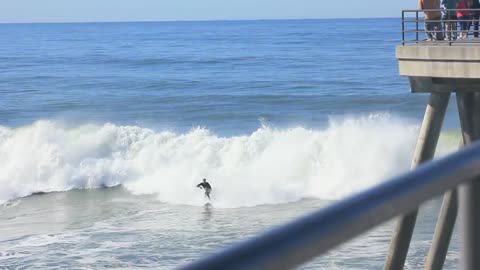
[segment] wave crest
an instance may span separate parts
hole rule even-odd
[[[194,186],[205,176],[213,186],[212,196],[217,207],[236,207],[288,202],[310,197],[325,199],[338,199],[373,185],[387,177],[408,169],[419,126],[383,114],[340,120],[330,120],[329,126],[321,131],[299,127],[287,129],[277,129],[263,125],[251,134],[226,138],[217,136],[204,128],[196,128],[182,135],[167,131],[156,132],[152,130],[135,126],[119,126],[109,123],[102,125],[84,125],[68,129],[57,122],[39,121],[27,126],[14,129],[0,126],[0,203],[39,192],[48,192],[122,185],[134,194],[156,194],[160,200],[168,203],[198,205],[204,204],[203,193]]]

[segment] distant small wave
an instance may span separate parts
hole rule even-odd
[[[152,58],[130,57],[113,57],[105,55],[90,55],[78,60],[88,64],[107,64],[125,66],[134,66],[143,67],[148,66],[171,65],[190,65],[195,66],[210,65],[225,64],[242,63],[248,61],[255,61],[258,59],[253,56],[245,56],[209,58],[198,58],[164,57]]]

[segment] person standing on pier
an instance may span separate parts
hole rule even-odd
[[[443,19],[445,23],[445,29],[446,39],[449,40],[456,40],[457,36],[457,20],[456,11],[453,9],[456,9],[458,4],[458,0],[442,0],[441,4],[443,9],[446,9],[444,13]]]
[[[473,11],[472,11],[473,29],[474,30],[473,33],[474,38],[478,38],[479,36],[479,28],[480,10],[480,4],[479,0],[473,0],[473,2],[471,8],[474,9],[478,9]]]
[[[444,40],[443,33],[443,29],[441,19],[440,4],[440,0],[418,0],[418,8],[422,10],[428,10],[424,11],[425,25],[424,27],[427,38],[428,41],[437,40]]]
[[[471,5],[473,5],[472,1],[464,0],[459,0],[457,7],[457,15],[458,19],[460,22],[461,30],[461,34],[460,39],[467,39],[470,26],[471,22],[471,12],[465,9],[469,9]]]

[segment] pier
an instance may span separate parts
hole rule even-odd
[[[424,22],[420,19],[419,10],[402,11],[402,45],[396,47],[396,54],[399,64],[399,75],[408,77],[411,93],[429,93],[430,95],[412,163],[412,168],[433,158],[449,99],[452,94],[456,95],[463,140],[460,145],[470,144],[480,138],[480,42],[479,38],[451,40],[425,41],[418,36],[425,33],[420,28]],[[456,220],[459,206],[462,216],[461,229],[463,240],[462,252],[463,256],[463,269],[480,269],[480,260],[474,256],[480,252],[479,230],[473,228],[480,228],[480,197],[479,180],[474,179],[468,184],[460,186],[445,193],[429,253],[426,259],[424,270],[442,269]],[[384,269],[389,270],[403,269],[418,212],[415,210],[401,217],[397,223]],[[406,41],[406,34],[415,32],[415,39]],[[415,30],[406,25],[415,21]],[[444,23],[452,22],[458,24],[458,20],[448,20]],[[413,14],[416,19],[412,21],[407,19]],[[453,12],[457,10],[447,10]]]
[[[401,44],[395,48],[399,66],[399,75],[408,77],[411,93],[429,93],[430,98],[427,104],[414,155],[412,160],[411,171],[388,180],[379,185],[284,225],[252,239],[221,251],[211,256],[183,267],[182,269],[290,269],[308,261],[392,218],[397,218],[384,268],[390,270],[403,269],[415,225],[419,206],[439,195],[444,195],[430,249],[425,260],[424,269],[442,269],[448,249],[454,226],[457,222],[462,236],[461,269],[480,270],[480,142],[480,86],[480,38],[450,40],[424,41],[422,10],[407,10],[402,12]],[[452,95],[456,95],[462,138],[457,152],[440,159],[433,160],[448,103]],[[440,21],[441,23],[458,22],[453,20]]]
[[[398,60],[400,75],[408,77],[411,93],[430,93],[430,99],[427,105],[412,164],[412,169],[420,164],[433,158],[449,99],[452,94],[456,95],[463,140],[459,145],[470,144],[480,138],[480,65],[480,40],[476,39],[424,41],[418,36],[424,32],[420,28],[424,22],[419,19],[420,10],[411,10],[402,12],[402,45],[396,47],[396,56]],[[480,238],[473,228],[480,228],[480,195],[478,188],[478,181],[474,180],[470,184],[459,187],[445,193],[431,245],[429,253],[426,259],[424,269],[442,269],[456,220],[459,206],[462,216],[461,229],[464,241],[462,251],[464,256],[463,265],[464,269],[480,269],[480,260],[474,256],[480,252]],[[418,212],[415,210],[401,217],[396,225],[384,269],[389,270],[403,269]],[[405,25],[414,22],[405,18],[413,13],[416,18],[414,31]],[[415,39],[406,41],[405,34],[415,32]]]

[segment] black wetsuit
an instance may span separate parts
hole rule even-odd
[[[209,196],[211,189],[212,189],[210,184],[207,182],[203,182],[199,184],[198,183],[197,187],[200,187],[204,189],[205,190],[205,194],[210,200],[210,196]]]

